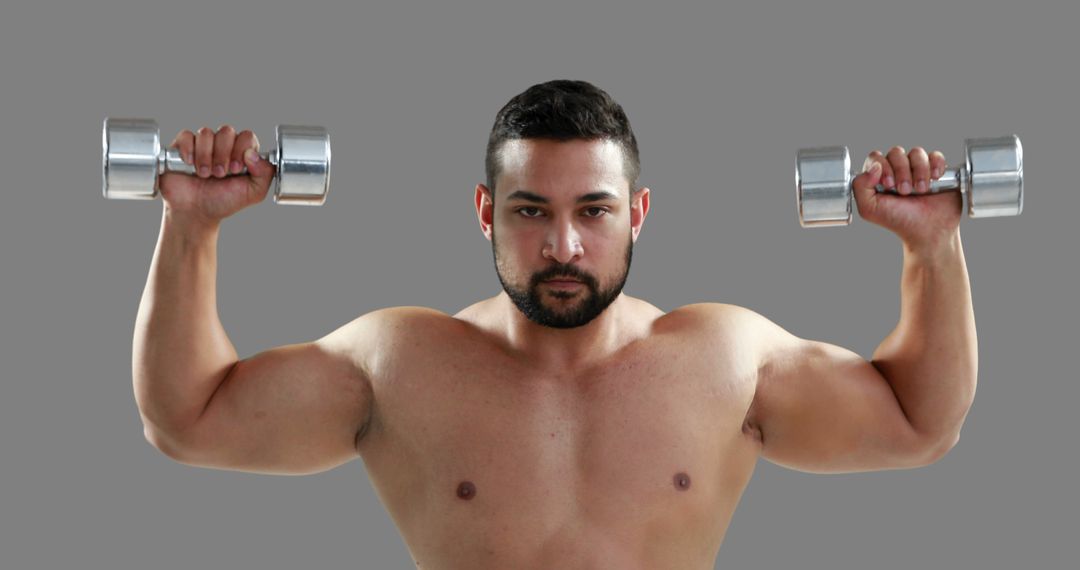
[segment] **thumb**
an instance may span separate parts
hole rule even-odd
[[[876,185],[880,182],[882,171],[882,166],[878,161],[872,160],[869,168],[855,178],[852,183],[852,187],[857,206],[859,207],[860,213],[864,215],[868,212],[872,212],[877,196]]]
[[[264,198],[268,190],[276,171],[275,167],[267,160],[263,158],[253,149],[249,149],[244,152],[244,161],[251,180],[249,184],[249,189],[254,196],[260,200]]]

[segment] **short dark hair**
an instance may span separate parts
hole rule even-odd
[[[578,139],[591,140],[602,139],[614,141],[622,151],[624,173],[632,197],[640,172],[640,163],[637,142],[624,110],[608,93],[585,81],[560,79],[534,85],[512,98],[498,113],[488,141],[485,160],[486,182],[494,201],[495,181],[502,169],[500,154],[503,144],[510,140],[539,138],[563,141]]]

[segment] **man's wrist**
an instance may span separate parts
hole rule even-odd
[[[928,262],[937,262],[955,257],[962,249],[959,231],[958,229],[950,233],[916,242],[903,241],[903,249],[905,257],[914,260]]]
[[[216,239],[220,229],[220,221],[210,221],[192,215],[175,212],[166,207],[163,214],[163,222],[166,231],[180,236],[187,241],[203,241]]]

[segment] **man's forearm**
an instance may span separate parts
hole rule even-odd
[[[973,400],[976,387],[978,358],[976,331],[968,276],[959,233],[957,232],[937,243],[916,248],[905,244],[901,290],[901,314],[899,324],[875,350],[871,360],[891,385],[911,424],[935,447],[948,446],[954,443]]]
[[[147,428],[158,434],[177,434],[200,415],[205,404],[239,358],[219,320],[216,304],[217,237],[219,228],[189,224],[173,218],[166,209],[163,215],[161,231],[135,324],[132,362],[135,397]]]

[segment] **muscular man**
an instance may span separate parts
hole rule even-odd
[[[759,456],[794,470],[825,473],[914,468],[932,463],[954,446],[976,389],[976,331],[959,231],[961,200],[959,193],[927,194],[927,181],[942,176],[945,158],[920,148],[870,153],[855,186],[859,213],[900,236],[904,253],[900,323],[867,360],[844,348],[795,336],[752,310],[721,303],[692,304],[666,313],[646,301],[622,294],[634,246],[650,208],[650,189],[636,186],[639,168],[637,143],[623,110],[608,94],[586,82],[558,80],[530,87],[499,111],[487,146],[486,183],[476,186],[474,201],[480,228],[491,241],[502,292],[449,315],[423,307],[393,307],[365,314],[316,341],[283,346],[240,360],[218,318],[215,299],[216,243],[222,219],[265,198],[274,167],[254,154],[257,138],[229,127],[180,132],[173,144],[200,173],[163,175],[164,214],[159,239],[136,323],[133,364],[135,394],[149,441],[169,457],[189,465],[272,474],[314,474],[362,457],[372,483],[419,567],[438,570],[555,568],[710,569]],[[901,195],[875,193],[878,182]]]

